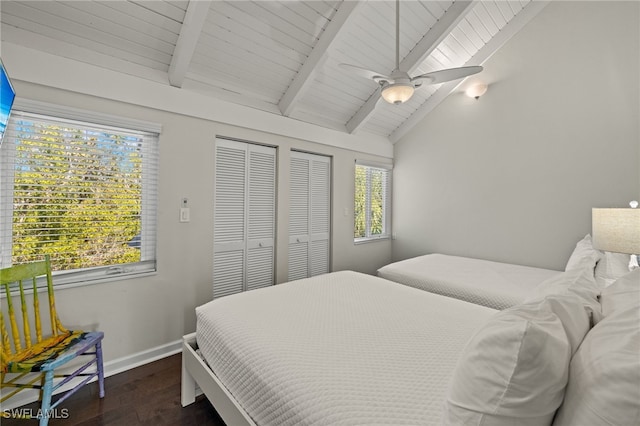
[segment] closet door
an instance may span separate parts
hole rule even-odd
[[[275,191],[275,148],[222,139],[216,139],[216,164],[214,206],[214,253],[213,290],[215,298],[248,290],[268,286],[274,284]]]
[[[244,286],[245,254],[245,234],[246,168],[247,149],[245,144],[220,139],[216,140],[215,160],[216,166],[214,196],[214,253],[213,288],[214,298],[242,291]]]
[[[309,277],[308,257],[309,251],[309,201],[310,197],[309,186],[310,179],[309,172],[310,161],[309,158],[303,157],[301,153],[291,152],[290,171],[290,194],[289,201],[290,205],[289,220],[289,236],[288,281]]]
[[[273,285],[275,273],[274,268],[275,255],[274,251],[275,229],[275,189],[276,183],[275,168],[276,152],[275,148],[253,145],[249,145],[248,160],[248,180],[247,237],[246,284],[245,291]]]
[[[309,258],[310,276],[313,276],[329,272],[330,240],[330,181],[331,167],[330,158],[322,156],[311,161],[310,168],[311,167],[310,173],[311,179],[310,186],[311,190],[310,229],[310,249]]]
[[[290,176],[289,258],[289,269],[288,280],[294,280],[329,272],[330,246],[330,185],[331,163],[331,157],[291,151]]]

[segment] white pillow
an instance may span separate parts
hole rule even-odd
[[[524,303],[498,313],[491,318],[469,342],[463,352],[455,370],[445,406],[444,418],[447,425],[549,425],[562,401],[569,374],[569,361],[593,325],[594,317],[600,320],[601,310],[598,298],[600,291],[595,282],[589,259],[582,259],[583,267],[570,270],[548,280],[536,289],[536,295]]]
[[[619,278],[629,273],[629,267],[630,255],[626,254],[608,252],[604,252],[600,260],[596,265],[595,272],[596,281],[600,287],[604,288],[610,285]]]
[[[567,271],[580,267],[583,259],[588,259],[593,268],[601,257],[601,252],[593,248],[591,235],[587,234],[584,238],[577,243],[565,267],[565,271]]]
[[[571,269],[547,279],[541,283],[536,287],[527,301],[535,300],[548,295],[573,293],[577,291],[591,298],[596,298],[600,294],[602,289],[598,286],[594,277],[593,269],[591,259],[587,258],[583,258],[576,266]]]
[[[637,298],[635,305],[622,309],[617,309],[596,325],[586,336],[570,364],[570,377],[563,405],[559,408],[553,426],[575,426],[596,425],[601,426],[640,425],[640,304]]]
[[[449,392],[445,402],[443,417],[445,425],[550,425],[556,409],[561,405],[568,376],[568,368],[572,350],[561,321],[544,298],[537,303],[524,304],[499,312],[491,318],[469,342],[463,351],[454,372]]]
[[[575,350],[589,329],[602,318],[602,310],[599,298],[601,291],[594,278],[590,259],[583,258],[579,266],[544,281],[535,289],[532,296],[524,302],[532,302],[545,298],[556,299],[560,296],[570,298],[563,304],[559,304],[555,312],[567,327],[567,333]],[[587,328],[584,329],[584,312],[589,318]],[[580,321],[580,325],[576,327],[569,326],[576,321]]]
[[[628,307],[640,305],[640,269],[635,269],[617,280],[610,286],[603,289],[600,300],[602,307],[602,314],[606,317],[616,311],[628,309]]]

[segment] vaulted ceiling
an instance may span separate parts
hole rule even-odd
[[[379,85],[339,67],[339,63],[348,63],[389,75],[395,66],[395,2],[378,0],[268,1],[143,0],[139,1],[24,1],[3,0],[1,6],[2,40],[190,91],[206,94],[219,99],[347,133],[364,131],[397,140],[459,85],[460,81],[421,87],[407,103],[393,106],[379,99]],[[401,69],[415,75],[445,68],[482,64],[545,5],[546,1],[519,0],[499,1],[401,0],[399,53]]]

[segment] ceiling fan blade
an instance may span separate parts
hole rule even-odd
[[[484,68],[481,66],[465,66],[467,67],[462,67],[446,69],[436,71],[416,76],[410,79],[418,85],[423,83],[428,84],[437,84],[462,78],[481,72]],[[421,81],[426,80],[428,81]]]
[[[353,73],[368,79],[371,79],[378,83],[381,81],[391,81],[390,77],[386,76],[383,74],[379,73],[350,64],[340,63],[339,66]]]

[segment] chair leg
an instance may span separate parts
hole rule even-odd
[[[43,401],[43,394],[45,386],[45,374],[43,373],[41,373],[40,378],[41,379],[40,382],[39,397],[39,401]]]
[[[103,357],[102,352],[101,341],[96,342],[96,358],[98,374],[99,390],[99,398],[103,398],[105,394],[104,387],[104,376]]]
[[[49,370],[44,373],[44,384],[42,392],[41,413],[41,417],[39,422],[39,426],[47,426],[49,418],[49,412],[51,405],[51,401],[53,388],[54,370]]]

